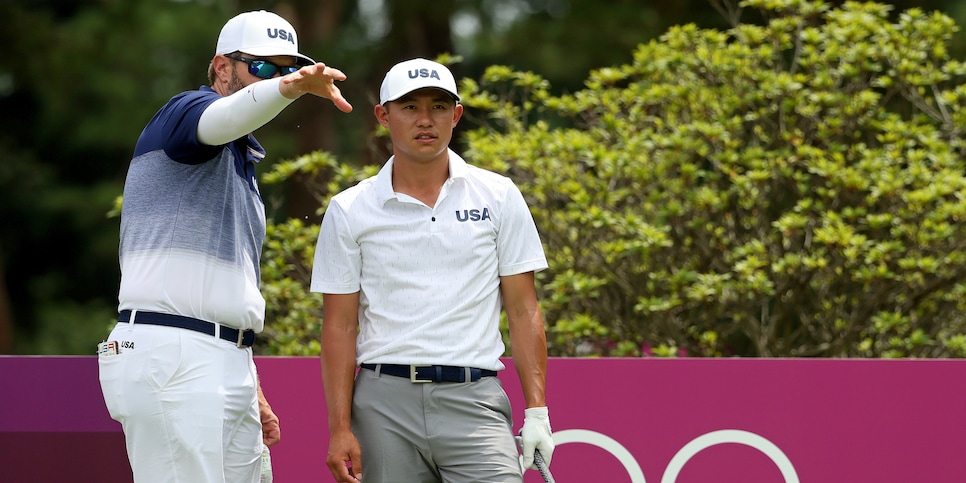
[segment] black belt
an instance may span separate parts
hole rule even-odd
[[[216,332],[216,325],[220,325],[219,338],[235,344],[239,347],[250,347],[254,344],[255,335],[254,331],[250,330],[241,331],[237,329],[194,318],[184,316],[152,312],[137,311],[134,323],[138,324],[157,325],[187,329],[215,336]],[[131,317],[131,310],[122,310],[118,316],[118,321],[128,323]]]
[[[378,373],[394,376],[409,378],[412,383],[454,382],[461,383],[466,382],[467,369],[470,374],[470,382],[474,382],[484,377],[492,377],[497,375],[497,371],[474,368],[438,365],[409,365],[387,364],[361,364],[362,368],[375,371],[379,368]]]

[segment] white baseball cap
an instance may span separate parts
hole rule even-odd
[[[416,58],[395,64],[387,73],[380,88],[380,105],[396,100],[405,95],[418,89],[430,87],[441,89],[449,94],[459,103],[460,98],[458,94],[454,77],[447,67],[436,62],[421,58]]]
[[[264,57],[284,55],[297,57],[297,64],[306,65],[315,64],[314,60],[309,57],[298,52],[298,43],[295,30],[290,23],[278,15],[264,10],[242,13],[230,19],[223,27],[218,38],[215,55],[223,55],[238,51],[255,56]]]

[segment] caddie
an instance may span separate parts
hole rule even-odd
[[[307,93],[331,100],[340,111],[352,111],[334,82],[346,79],[345,74],[299,52],[297,32],[287,20],[268,11],[250,11],[231,18],[222,28],[208,70],[209,85],[174,95],[148,122],[137,141],[124,184],[119,253],[121,274],[118,323],[98,349],[99,380],[109,414],[122,425],[135,483],[187,482],[258,483],[263,444],[271,446],[280,440],[279,421],[261,390],[250,346],[264,325],[265,302],[259,288],[260,256],[266,232],[265,208],[256,181],[256,166],[267,154],[251,133],[274,118],[295,100]]]

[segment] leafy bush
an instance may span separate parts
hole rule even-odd
[[[469,121],[479,126],[465,135],[467,160],[513,177],[527,198],[547,250],[550,269],[537,275],[553,355],[831,357],[963,357],[966,353],[966,283],[964,146],[959,128],[966,122],[964,64],[950,59],[945,46],[958,27],[946,16],[914,9],[896,14],[885,4],[848,2],[836,9],[823,2],[800,0],[746,0],[741,7],[761,10],[767,22],[719,31],[682,25],[636,50],[633,63],[592,71],[582,91],[557,96],[540,76],[493,65],[479,80],[465,79],[462,86]],[[292,223],[272,228],[263,279],[269,301],[272,353],[318,353],[319,301],[305,294],[315,228]],[[313,154],[293,162],[301,169],[332,176],[324,192],[331,193],[367,175],[362,171]]]
[[[269,223],[261,261],[262,291],[266,301],[266,328],[254,348],[257,353],[264,355],[319,356],[322,318],[322,296],[310,292],[311,272],[322,210],[319,209],[320,218],[308,224],[299,219],[291,219],[283,223]],[[314,152],[291,161],[276,164],[272,171],[262,176],[263,183],[279,183],[298,173],[309,175],[310,179],[328,178],[329,182],[311,186],[323,208],[334,194],[376,173],[379,167],[370,166],[360,169],[338,163],[330,154]]]

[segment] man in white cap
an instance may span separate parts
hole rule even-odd
[[[549,464],[554,447],[545,395],[547,350],[544,325],[535,290],[534,273],[548,266],[534,222],[522,194],[509,178],[470,165],[448,147],[463,110],[452,73],[443,65],[422,58],[396,64],[385,76],[374,112],[379,123],[390,131],[394,152],[378,174],[332,197],[324,215],[315,254],[311,290],[323,293],[322,372],[330,433],[327,463],[336,481],[376,483],[523,482],[512,427],[511,406],[496,373],[505,368],[500,359],[505,349],[500,330],[500,310],[507,312],[513,359],[527,405],[522,430],[523,468],[532,468],[536,448]]]
[[[257,187],[255,166],[266,154],[251,132],[269,122],[296,99],[307,93],[329,99],[344,113],[352,109],[334,82],[346,79],[345,73],[314,61],[298,51],[297,33],[289,22],[274,13],[253,10],[230,19],[222,29],[208,71],[210,85],[175,95],[147,124],[137,142],[125,182],[120,227],[119,259],[121,271],[118,323],[98,350],[100,384],[110,415],[122,424],[135,482],[258,482],[263,445],[274,445],[280,438],[278,419],[261,391],[251,349],[255,334],[263,330],[266,303],[259,290],[260,256],[266,231],[265,208]]]

